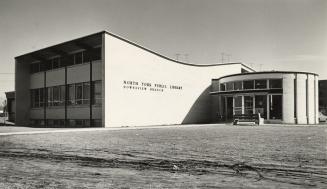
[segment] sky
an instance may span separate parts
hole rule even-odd
[[[252,67],[258,71],[278,70],[283,71],[304,71],[318,73],[321,79],[327,79],[327,0],[0,0],[0,102],[4,97],[4,92],[14,90],[14,57],[52,45],[93,33],[105,30],[116,34],[166,56],[176,59],[179,53],[179,60],[197,64],[205,64],[227,62],[241,62]]]

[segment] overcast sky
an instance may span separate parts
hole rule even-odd
[[[231,54],[229,61],[234,62],[242,62],[253,67],[258,71],[263,70],[285,70],[314,72],[319,74],[321,79],[327,79],[327,0],[0,0],[0,56],[1,60],[0,81],[0,97],[3,97],[4,91],[14,90],[14,57],[32,51],[103,30],[107,30],[171,58],[176,58],[176,53],[183,54],[179,59],[184,62],[187,53],[189,62],[198,64],[217,63],[222,61],[221,53]]]

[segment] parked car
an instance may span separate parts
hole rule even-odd
[[[319,112],[319,122],[327,122],[327,116],[325,115],[321,112]]]

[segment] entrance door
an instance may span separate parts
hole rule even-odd
[[[226,111],[226,121],[228,121],[232,119],[233,117],[233,97],[226,97],[226,109],[225,107]]]
[[[274,120],[275,119],[282,119],[282,95],[269,95],[269,112],[270,110],[269,118]]]
[[[260,113],[260,116],[266,119],[267,119],[267,96],[265,95],[255,95],[255,113]]]

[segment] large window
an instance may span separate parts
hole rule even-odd
[[[270,114],[269,114],[270,119],[282,119],[282,95],[269,95],[269,110]]]
[[[76,64],[80,64],[88,62],[97,60],[101,60],[101,48],[96,48],[85,51],[78,52],[70,55],[62,56],[46,60],[43,62],[31,63],[30,66],[30,73],[35,73],[40,72],[46,70],[50,70],[66,66],[68,66]]]
[[[272,89],[282,89],[282,79],[270,79],[269,82],[269,88]]]
[[[38,88],[40,89],[33,89],[30,91],[31,97],[31,107],[34,108],[43,107],[44,103],[44,92],[43,88]]]
[[[254,89],[254,81],[252,80],[245,80],[247,81],[243,81],[243,89],[245,90]]]
[[[101,80],[99,81],[95,81],[94,80],[92,89],[93,91],[92,90],[93,97],[93,103],[91,104],[102,104],[102,84]]]
[[[231,91],[235,89],[234,88],[233,82],[230,82],[226,83],[226,89],[227,91]]]
[[[253,114],[253,97],[251,96],[244,96],[244,114]]]
[[[266,89],[267,87],[267,80],[255,80],[255,89]]]
[[[48,87],[47,90],[47,94],[48,106],[60,106],[64,105],[65,97],[64,92],[65,94],[65,87],[63,86],[56,86],[52,87]]]
[[[242,81],[236,81],[238,82],[234,82],[234,90],[242,90]]]
[[[238,115],[242,114],[242,96],[238,96],[234,97],[234,115]]]
[[[69,86],[68,84],[68,105],[76,104],[75,103],[75,86],[74,84],[70,84]]]
[[[76,104],[82,104],[83,100],[83,83],[77,83],[79,84],[75,84],[75,100]]]

